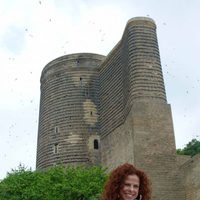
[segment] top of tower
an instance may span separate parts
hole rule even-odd
[[[136,17],[129,19],[127,23],[127,26],[132,25],[139,25],[137,24],[150,25],[156,27],[155,21],[151,18],[147,17]]]
[[[100,60],[104,60],[105,58],[105,56],[99,54],[91,53],[73,53],[75,54],[70,54],[62,56],[59,57],[51,61],[44,67],[43,71],[44,71],[48,68],[57,64],[61,62],[66,61],[81,59],[85,59]]]
[[[143,17],[139,16],[141,17],[134,17],[128,20],[128,23],[132,21],[149,21],[153,23],[155,23],[155,21],[151,18],[147,17]]]
[[[67,70],[80,70],[82,67],[82,69],[97,70],[99,66],[99,65],[105,58],[105,56],[97,54],[91,53],[73,53],[75,54],[70,54],[59,57],[55,59],[50,62],[44,67],[42,71],[41,80],[51,74],[57,73],[58,71]]]

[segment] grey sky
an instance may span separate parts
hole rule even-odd
[[[130,18],[138,16],[148,16],[152,18],[156,21],[159,46],[168,102],[172,105],[172,109],[176,142],[177,147],[182,147],[193,138],[199,138],[200,134],[199,120],[200,106],[200,72],[199,63],[200,41],[199,37],[200,33],[200,27],[198,19],[200,19],[200,2],[196,0],[191,1],[185,0],[170,0],[166,1],[154,0],[106,0],[97,1],[93,0],[44,0],[38,1],[28,0],[0,0],[0,65],[1,69],[0,78],[0,89],[1,93],[0,104],[0,125],[1,129],[0,138],[0,179],[5,177],[7,171],[18,166],[20,162],[35,169],[35,164],[38,120],[40,87],[40,77],[42,69],[48,62],[57,57],[67,54],[79,52],[89,52],[107,55],[114,46],[120,39],[124,30],[126,23]]]

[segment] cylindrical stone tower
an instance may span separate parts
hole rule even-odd
[[[82,53],[78,54],[73,54],[60,57],[52,61],[46,65],[42,72],[41,79],[41,88],[40,111],[39,122],[36,169],[43,169],[59,163],[66,164],[98,164],[100,160],[99,137],[98,133],[99,127],[98,121],[99,93],[99,83],[98,68],[105,56],[95,54]]]

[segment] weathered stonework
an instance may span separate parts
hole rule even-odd
[[[42,73],[41,80],[41,93],[39,127],[38,136],[37,158],[36,169],[44,169],[58,163],[77,165],[77,164],[94,165],[100,165],[107,166],[109,171],[122,163],[127,162],[131,163],[147,172],[152,182],[153,196],[152,200],[199,200],[200,196],[199,157],[190,158],[186,157],[177,157],[176,153],[171,108],[167,102],[163,78],[156,32],[156,25],[152,19],[144,17],[138,17],[129,20],[124,31],[122,38],[109,54],[106,57],[101,55],[85,53],[73,54],[60,57],[47,64]]]
[[[104,57],[96,54],[73,54],[58,58],[48,64],[43,70],[41,78],[41,92],[40,113],[38,139],[37,158],[36,169],[42,169],[59,163],[76,165],[77,164],[100,164],[100,149],[91,149],[91,137],[99,143],[99,137],[98,133],[99,129],[98,115],[99,99],[99,77],[98,68]]]
[[[185,162],[182,162],[179,169],[180,171],[181,182],[184,187],[185,191],[185,200],[199,200],[200,198],[200,154],[197,155],[191,158],[185,159]],[[179,156],[177,157],[181,157],[183,156]],[[179,160],[180,162],[180,159]]]

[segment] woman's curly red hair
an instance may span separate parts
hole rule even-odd
[[[140,180],[139,193],[140,194],[142,195],[142,200],[149,200],[151,199],[151,195],[150,184],[149,180],[146,174],[146,173],[141,170],[137,169],[131,164],[126,163],[122,165],[121,165],[112,171],[107,182],[106,183],[104,190],[104,192],[102,196],[102,200],[118,200],[119,198],[119,194],[121,187],[122,187],[125,180],[128,175],[136,175],[138,176]]]

